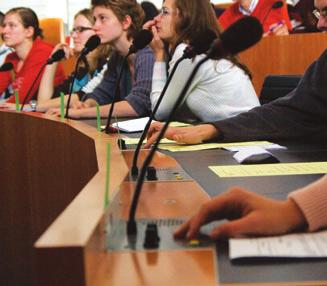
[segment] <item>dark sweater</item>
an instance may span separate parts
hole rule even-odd
[[[327,138],[327,49],[306,71],[297,88],[284,97],[280,98],[262,106],[254,108],[251,110],[229,119],[222,120],[212,123],[220,132],[218,139],[226,142],[237,141],[271,140],[284,139],[312,139],[316,140],[324,138]]]

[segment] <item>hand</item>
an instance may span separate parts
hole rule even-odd
[[[264,34],[264,36],[271,35],[281,36],[282,35],[289,35],[289,32],[287,27],[283,21],[281,22],[280,22],[273,24],[269,27],[269,31]]]
[[[3,102],[4,103],[0,103],[0,109],[16,110],[16,105],[15,103],[11,103]]]
[[[75,101],[71,103],[71,108],[74,109],[82,109],[91,107],[91,105],[89,103],[80,101],[78,100],[79,101]]]
[[[152,49],[154,53],[156,61],[163,61],[165,57],[164,44],[159,35],[158,36],[158,31],[156,25],[157,25],[157,21],[155,20],[151,20],[147,22],[143,25],[144,30],[145,29],[147,29],[152,31],[153,37],[152,42],[151,40],[150,46]]]
[[[202,143],[203,141],[211,139],[217,137],[218,131],[213,125],[209,124],[202,124],[202,125],[182,127],[168,127],[164,137],[178,142],[178,143],[195,144]],[[150,127],[147,136],[147,142],[144,147],[148,148],[154,143],[158,136],[163,126],[163,123],[155,122]]]
[[[68,113],[68,117],[73,119],[77,119],[81,118],[83,109],[72,109],[70,108]],[[45,113],[49,115],[60,116],[61,113],[59,108],[51,108]]]
[[[223,239],[231,237],[276,235],[290,232],[294,230],[303,229],[307,226],[305,218],[298,206],[290,199],[286,201],[280,201],[269,199],[251,192],[238,188],[234,188],[221,195],[213,198],[208,202],[203,205],[198,213],[180,227],[174,234],[175,238],[185,238],[190,239],[195,238],[198,234],[201,226],[215,220],[228,219],[230,222],[225,223],[213,229],[210,235],[213,239]]]
[[[65,58],[68,59],[74,55],[74,53],[73,49],[72,49],[65,43],[60,43],[56,45],[51,54],[51,56],[57,51],[61,49],[63,49],[65,53]]]

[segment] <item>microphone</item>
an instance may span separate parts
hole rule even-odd
[[[262,26],[263,26],[272,10],[275,10],[281,8],[283,6],[283,2],[281,1],[276,1],[269,9],[262,21]]]
[[[87,41],[82,51],[81,52],[80,57],[85,56],[96,48],[100,45],[101,41],[98,35],[92,35]]]
[[[65,56],[65,53],[63,49],[60,49],[58,50],[47,60],[46,65],[49,65],[55,62],[61,61]]]
[[[149,30],[142,29],[135,36],[133,40],[132,44],[129,49],[128,54],[124,57],[122,65],[116,82],[114,95],[110,108],[109,112],[106,126],[104,130],[106,134],[110,134],[110,126],[113,112],[115,103],[117,101],[118,97],[119,90],[119,86],[121,79],[123,70],[127,60],[128,56],[146,47],[152,41],[153,35]]]
[[[77,60],[71,83],[67,101],[65,116],[65,118],[68,118],[69,114],[69,108],[71,100],[71,98],[73,90],[74,83],[76,78],[79,65],[81,60],[89,53],[95,49],[100,45],[101,41],[99,36],[95,35],[92,35],[87,41]]]
[[[149,119],[142,133],[135,150],[132,163],[131,174],[135,178],[138,174],[138,170],[137,163],[140,150],[147,133],[158,109],[164,96],[169,85],[180,62],[187,58],[189,59],[194,57],[197,55],[205,53],[210,47],[212,43],[217,37],[215,33],[211,30],[208,30],[207,32],[197,35],[191,43],[185,48],[183,52],[183,56],[177,60],[166,82],[164,87],[152,112],[149,117]]]
[[[57,50],[46,62],[41,68],[39,72],[34,80],[31,85],[23,100],[22,105],[20,110],[23,111],[24,105],[25,107],[26,102],[30,95],[35,85],[42,73],[46,65],[48,65],[52,64],[61,60],[65,57],[65,53],[63,49],[59,49],[61,50]]]
[[[129,49],[128,55],[135,53],[139,50],[143,49],[145,47],[152,41],[153,35],[151,31],[146,29],[143,29],[137,33]]]
[[[135,215],[138,202],[141,192],[147,168],[151,162],[159,144],[165,133],[176,111],[182,102],[186,94],[193,79],[201,65],[211,58],[207,56],[197,63],[182,90],[169,114],[166,122],[160,132],[157,139],[148,154],[143,164],[137,181],[129,214],[129,219],[127,223],[127,235],[129,236],[137,234],[137,227],[135,219]],[[228,28],[225,31],[221,36],[220,47],[224,47],[224,49],[219,48],[218,51],[223,51],[222,55],[233,55],[235,51],[241,51],[232,45],[229,39],[234,38],[233,44],[237,44],[245,49],[256,43],[261,39],[263,32],[260,22],[256,18],[248,16],[241,19],[233,24]],[[218,53],[215,53],[217,46],[217,41],[210,50],[208,55],[213,54],[218,58]],[[243,33],[250,39],[244,39],[244,36],[239,33]],[[232,50],[227,50],[228,47]],[[227,40],[227,43],[223,42]],[[244,40],[246,44],[243,43]]]
[[[0,72],[4,72],[12,70],[14,66],[13,65],[11,62],[7,62],[3,64],[0,68]]]
[[[220,39],[215,40],[211,47],[210,51],[208,53],[208,57],[212,59],[218,59],[226,57],[226,56],[238,54],[240,52],[245,50],[250,47],[256,43],[261,39],[263,32],[262,26],[257,18],[250,16],[246,16],[229,26],[221,36]]]

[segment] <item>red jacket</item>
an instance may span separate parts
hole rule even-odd
[[[40,38],[35,39],[31,49],[22,67],[18,73],[17,70],[17,65],[19,60],[17,54],[14,52],[8,55],[7,56],[5,62],[11,62],[14,67],[14,71],[2,72],[0,74],[0,94],[6,90],[12,84],[13,89],[18,91],[19,99],[20,103],[22,103],[27,93],[30,88],[32,83],[36,77],[41,68],[49,57],[53,49],[51,45],[42,41]],[[62,66],[58,65],[55,77],[54,85],[60,84],[65,78],[64,72]],[[28,98],[27,97],[27,102],[31,99],[33,95],[37,92],[42,76],[40,76]],[[11,95],[6,102],[15,102],[14,95]]]
[[[255,17],[260,21],[263,26],[264,33],[268,32],[271,25],[278,23],[282,21],[286,24],[289,30],[292,30],[292,28],[285,3],[281,8],[275,9],[271,9],[272,5],[278,0],[260,0],[251,15]],[[238,1],[228,8],[219,18],[219,24],[225,29],[230,25],[243,16],[239,9],[239,5]]]

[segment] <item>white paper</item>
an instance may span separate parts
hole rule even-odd
[[[141,118],[130,120],[117,122],[112,124],[112,127],[117,128],[118,128],[122,131],[127,132],[138,132],[143,131],[149,118],[150,117],[143,117],[145,118]]]
[[[242,163],[244,160],[253,155],[266,154],[271,154],[263,148],[262,147],[254,146],[247,146],[247,148],[244,148],[239,151],[233,155],[233,157],[238,163]]]
[[[318,258],[327,257],[327,230],[314,233],[308,233],[292,234],[280,236],[259,238],[239,239],[229,239],[229,255],[230,259],[253,257],[276,257],[299,258]]]
[[[265,145],[262,145],[258,146],[266,150],[279,149],[288,149],[284,146],[282,146],[278,144],[269,144]],[[223,149],[233,152],[237,152],[249,148],[249,146],[233,146],[231,147],[224,147]]]

